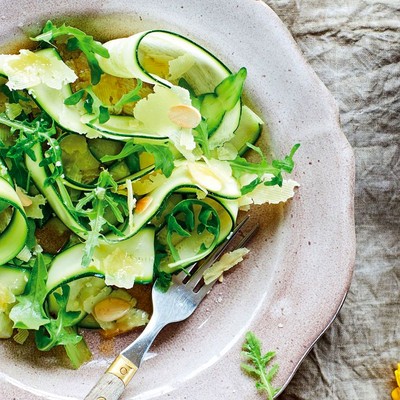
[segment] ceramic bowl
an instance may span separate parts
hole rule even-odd
[[[285,387],[309,350],[334,319],[344,300],[351,281],[355,249],[353,210],[354,161],[352,151],[340,128],[337,107],[332,97],[305,60],[282,22],[262,1],[248,0],[151,0],[67,0],[63,1],[3,0],[0,15],[0,50],[5,53],[37,32],[47,19],[70,22],[100,39],[125,36],[141,30],[159,28],[173,30],[194,40],[214,53],[233,70],[247,66],[246,97],[267,123],[271,148],[278,157],[287,154],[293,144],[300,143],[301,147],[296,156],[295,178],[301,185],[294,199],[284,206],[260,207],[252,213],[261,223],[259,234],[251,244],[251,253],[235,272],[227,274],[223,283],[217,285],[193,316],[186,322],[171,326],[160,334],[145,362],[124,394],[123,399],[259,399],[252,380],[240,371],[241,347],[246,332],[251,329],[260,337],[266,350],[273,349],[277,351],[276,362],[281,366],[274,385]],[[2,399],[82,399],[104,371],[111,360],[137,334],[132,334],[111,342],[105,342],[96,335],[87,335],[94,355],[94,359],[77,371],[71,370],[61,351],[44,354],[6,340],[0,344],[0,391]]]

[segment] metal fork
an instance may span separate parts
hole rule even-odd
[[[227,239],[199,266],[195,264],[173,276],[171,285],[167,292],[160,291],[155,283],[152,291],[153,313],[147,326],[138,338],[118,355],[104,374],[86,397],[85,400],[115,400],[119,399],[127,385],[135,374],[142,362],[144,356],[160,331],[168,324],[185,320],[191,315],[203,299],[211,290],[217,279],[206,285],[203,280],[203,274],[227,248],[235,237],[250,219],[247,215],[237,226]],[[247,233],[235,248],[243,247],[254,234],[258,226],[256,225]]]

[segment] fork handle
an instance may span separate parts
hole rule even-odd
[[[100,379],[90,392],[85,398],[85,400],[118,400],[124,391],[125,387],[124,383],[120,379],[114,375],[106,372]]]
[[[125,357],[120,354],[111,365],[85,398],[85,400],[118,400],[124,391],[126,386],[130,381],[136,372],[138,367]]]

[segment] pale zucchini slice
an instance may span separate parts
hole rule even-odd
[[[202,95],[212,94],[217,86],[226,78],[231,75],[230,70],[212,54],[196,43],[176,33],[160,30],[152,30],[138,33],[129,37],[112,40],[104,44],[110,54],[109,58],[98,57],[99,64],[103,70],[109,74],[124,78],[136,78],[148,83],[159,84],[172,88],[173,84],[178,83],[179,79],[184,79],[194,91],[197,96]],[[236,105],[227,110],[217,125],[213,127],[212,138],[210,144],[211,148],[215,148],[229,139],[239,124],[241,112],[241,100],[239,95],[235,100]],[[178,63],[181,68],[175,68]]]
[[[0,200],[3,204],[12,208],[13,210],[11,219],[7,226],[0,235],[0,266],[8,262],[16,256],[23,248],[25,244],[28,232],[28,228],[26,215],[21,202],[16,192],[10,183],[6,180],[0,177]]]
[[[114,284],[120,283],[121,287],[133,286],[134,282],[145,283],[150,283],[153,279],[153,272],[155,255],[154,244],[154,228],[149,226],[142,229],[135,235],[125,240],[110,244],[104,242],[96,249],[93,257],[93,261],[89,266],[85,268],[81,266],[81,261],[85,244],[78,244],[62,252],[54,258],[49,270],[46,286],[49,294],[58,287],[77,279],[89,276],[104,277],[107,281],[112,279]]]

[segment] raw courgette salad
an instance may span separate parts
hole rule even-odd
[[[22,344],[30,335],[39,350],[45,351],[62,344],[75,368],[90,358],[90,352],[78,331],[80,327],[101,329],[104,335],[113,336],[148,323],[149,311],[141,308],[133,294],[133,286],[150,285],[158,278],[160,289],[167,290],[172,274],[205,257],[231,233],[240,210],[247,211],[251,204],[278,203],[292,197],[296,182],[284,179],[283,174],[293,170],[293,158],[297,145],[281,160],[269,161],[255,144],[261,133],[263,122],[241,99],[247,72],[244,67],[233,73],[211,53],[190,40],[172,32],[158,30],[142,32],[102,44],[78,29],[64,25],[58,27],[49,21],[39,36],[32,38],[35,50],[20,49],[19,54],[0,55],[0,338],[11,338]],[[212,267],[205,279],[210,282],[241,260],[247,250],[240,249],[225,256]],[[247,150],[253,152],[254,163],[243,158]]]

